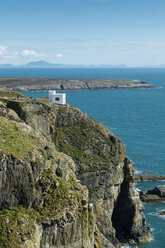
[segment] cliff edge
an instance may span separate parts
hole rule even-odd
[[[35,248],[101,248],[108,247],[112,248],[122,247],[121,242],[144,242],[149,240],[149,233],[143,213],[144,208],[134,187],[134,171],[132,163],[125,153],[125,147],[121,140],[113,135],[108,129],[79,110],[71,106],[61,106],[52,103],[45,98],[41,99],[29,99],[17,93],[0,91],[0,218],[0,247]]]

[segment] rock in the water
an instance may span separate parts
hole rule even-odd
[[[165,185],[161,185],[154,188],[155,189],[142,190],[140,193],[140,197],[142,201],[147,202],[154,202],[165,201]]]
[[[164,216],[165,216],[165,211],[163,211],[159,213],[159,215]]]
[[[144,174],[140,175],[135,175],[135,181],[165,181],[165,176],[163,175],[153,175],[147,174]]]

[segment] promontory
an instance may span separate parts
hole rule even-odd
[[[16,92],[0,91],[0,209],[0,248],[113,248],[121,248],[123,242],[147,242],[150,237],[143,212],[144,207],[135,189],[134,172],[131,160],[126,156],[124,143],[105,127],[76,108],[68,105],[55,105],[46,98],[36,99],[27,98]]]
[[[154,86],[148,83],[139,80],[123,79],[73,79],[61,78],[63,79],[55,78],[0,78],[0,87],[1,89],[5,89],[17,91],[38,91],[59,90],[84,90],[105,89],[139,89],[154,88]]]

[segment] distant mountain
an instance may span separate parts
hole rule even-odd
[[[48,68],[63,67],[69,67],[73,65],[58,64],[48,63],[50,62],[44,61],[36,61],[34,62],[30,62],[27,64],[22,66],[22,67],[31,68]]]
[[[61,64],[56,64],[50,63],[46,61],[42,61],[44,60],[40,61],[36,61],[30,62],[24,65],[19,65],[15,66],[17,65],[7,64],[0,64],[0,68],[67,68],[71,67],[78,68],[84,67],[83,68],[87,67],[92,68],[98,68],[102,67],[103,68],[120,67],[126,67],[126,65],[103,65],[105,64],[101,65],[77,65]]]
[[[10,68],[14,66],[11,64],[0,64],[0,68]]]
[[[28,67],[32,68],[31,67],[33,68],[36,67],[34,68],[39,67],[50,67],[55,65],[50,63],[49,63],[45,61],[38,61],[34,62],[30,62],[23,66]]]
[[[0,68],[57,68],[62,67],[60,68],[67,67],[83,67],[81,66],[77,66],[66,64],[56,64],[50,63],[46,61],[34,61],[30,62],[24,65],[20,65],[4,64],[0,64]]]

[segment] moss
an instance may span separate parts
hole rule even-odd
[[[94,248],[101,248],[100,237],[100,236],[97,230],[94,232],[94,240],[95,238]]]
[[[102,131],[102,127],[95,122],[91,120],[87,120],[85,121],[74,125],[57,127],[54,131],[52,138],[55,145],[58,151],[63,152],[68,155],[71,156],[76,163],[79,164],[81,173],[86,171],[90,171],[102,169],[107,168],[110,164],[114,165],[113,161],[111,161],[110,154],[103,151],[102,146],[106,144],[111,147],[111,141],[108,135],[106,136]]]
[[[64,105],[58,105],[58,113],[61,114],[66,112],[66,105],[62,106]]]
[[[31,100],[34,102],[32,103],[38,104],[42,106],[42,105],[48,107],[48,99],[46,98],[38,98]]]
[[[47,103],[49,100],[47,96],[44,96],[39,99],[46,101]]]
[[[21,206],[18,206],[18,207],[7,209],[0,211],[0,248],[12,248],[14,247],[21,248],[24,241],[28,239],[33,239],[33,237],[35,229],[35,221],[38,217],[38,213],[33,209],[25,209]]]
[[[14,121],[10,121],[4,118],[5,117],[0,117],[0,141],[1,139],[0,146],[0,151],[8,155],[12,155],[17,158],[22,158],[22,159],[27,156],[26,155],[24,155],[33,150],[40,149],[38,142],[38,138],[37,138],[31,133],[29,133],[29,134],[25,132],[20,128],[19,128],[17,123]]]
[[[79,202],[81,205],[81,201],[83,194],[83,187],[81,188],[82,187],[77,188],[77,184],[75,178],[71,176],[70,176],[68,180],[65,180],[61,178],[56,176],[51,169],[47,169],[49,170],[44,170],[43,174],[41,178],[38,183],[41,188],[42,186],[42,193],[43,205],[42,207],[40,206],[35,209],[39,211],[42,216],[42,218],[44,218],[48,215],[55,215],[59,212],[59,208],[61,212],[65,207],[70,205],[71,204],[76,204]]]
[[[99,189],[99,187],[96,187],[92,189],[89,189],[89,196],[91,196],[91,197],[95,195],[96,191],[97,193]]]
[[[18,93],[13,91],[1,90],[0,91],[0,98],[24,98],[26,97]]]
[[[26,209],[21,206],[7,209],[0,211],[0,248],[11,248],[15,247],[19,248],[23,247],[24,242],[29,239],[29,240],[33,241],[36,228],[36,223],[42,223],[47,217],[55,219],[57,215],[59,219],[59,210],[62,215],[63,210],[67,207],[68,208],[71,206],[80,206],[80,209],[82,209],[83,188],[82,186],[78,188],[76,182],[75,178],[71,177],[67,181],[54,175],[52,171],[49,169],[44,171],[42,176],[38,183],[38,184],[42,189],[42,195],[43,205],[37,206],[33,209]],[[79,212],[80,215],[84,214],[83,212]]]

